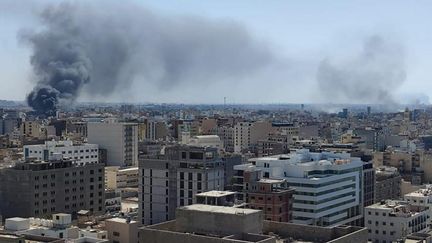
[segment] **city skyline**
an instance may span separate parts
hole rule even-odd
[[[221,28],[223,33],[234,28],[235,37],[249,39],[255,49],[244,49],[244,56],[233,55],[237,62],[233,62],[230,52],[239,50],[238,39],[222,38],[217,46],[206,43],[212,38],[203,34],[200,38],[209,58],[190,63],[182,64],[183,78],[176,71],[170,80],[180,79],[169,86],[160,86],[161,79],[151,77],[142,78],[149,73],[134,72],[127,85],[123,86],[124,81],[114,81],[121,84],[113,92],[96,94],[93,89],[87,90],[94,82],[102,82],[93,76],[88,84],[79,90],[78,101],[95,101],[181,103],[220,103],[224,96],[234,103],[428,103],[427,54],[430,48],[427,43],[431,37],[422,28],[427,22],[427,2],[405,3],[401,1],[363,2],[349,2],[335,1],[324,3],[311,3],[295,1],[287,2],[276,1],[271,4],[264,4],[258,1],[238,1],[234,3],[223,1],[216,3],[201,3],[193,1],[187,3],[158,1],[128,1],[119,5],[111,1],[87,3],[83,1],[77,1],[72,3],[88,10],[87,18],[103,13],[116,19],[120,14],[110,16],[114,10],[124,11],[136,6],[139,10],[135,13],[149,13],[163,29],[176,22],[191,23],[183,19],[197,19],[204,29],[211,25]],[[40,32],[43,26],[36,14],[53,2],[26,1],[20,4],[4,0],[0,11],[4,13],[0,20],[5,23],[0,39],[3,44],[1,48],[3,53],[0,62],[4,68],[3,84],[13,81],[12,85],[0,92],[0,99],[23,100],[35,85],[34,74],[29,61],[32,51],[28,43],[22,40],[22,33],[27,31]],[[186,40],[175,40],[167,43],[174,46],[194,43],[186,38],[194,38],[196,26],[189,27],[192,32],[184,34],[180,31]],[[227,53],[219,56],[224,60],[201,64],[212,58],[214,46]],[[186,59],[174,50],[163,50],[163,56],[176,57],[183,61],[194,55],[186,54]],[[148,34],[160,33],[160,29],[154,29]],[[151,66],[151,74],[156,75],[153,69],[157,66]],[[149,60],[141,58],[136,62]],[[225,60],[224,55],[230,57]]]

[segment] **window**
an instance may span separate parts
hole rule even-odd
[[[114,236],[119,237],[120,235],[120,233],[115,231],[113,233]]]
[[[199,152],[190,152],[190,159],[197,160],[202,160],[204,158],[203,153]]]

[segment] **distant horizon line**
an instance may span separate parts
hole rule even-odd
[[[383,103],[379,104],[367,103],[323,103],[302,102],[298,103],[282,102],[272,102],[250,103],[246,102],[230,103],[214,103],[176,102],[133,102],[113,101],[109,102],[97,101],[76,101],[75,104],[105,104],[128,105],[206,105],[229,106],[245,106],[249,105],[258,106],[288,106],[286,105],[295,106],[295,105],[302,106],[300,105],[309,106],[366,106],[364,107],[371,106],[419,106],[424,107],[431,106],[431,104],[409,104],[399,103],[387,104]],[[3,102],[10,102],[19,103],[27,105],[27,102],[24,100],[18,100],[0,99],[0,103]]]

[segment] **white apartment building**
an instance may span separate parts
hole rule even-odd
[[[99,148],[98,144],[89,144],[85,143],[81,144],[74,144],[72,141],[67,140],[63,141],[45,141],[45,144],[29,145],[24,145],[24,158],[35,158],[39,160],[49,161],[55,158],[57,159],[62,158],[69,158],[74,160],[78,163],[82,165],[88,163],[98,163],[99,159]]]
[[[404,195],[404,199],[411,204],[417,206],[421,206],[429,208],[432,208],[432,185],[426,185],[426,188],[415,191]]]
[[[106,167],[105,168],[105,188],[108,189],[131,188],[138,188],[138,182],[139,174],[138,167],[121,168],[118,166],[108,166]]]
[[[88,139],[89,143],[94,143],[99,145],[100,149],[107,149],[107,166],[134,166],[138,165],[138,124],[134,123],[88,123]]]
[[[261,170],[263,178],[285,179],[290,187],[295,189],[293,207],[293,223],[323,226],[335,226],[345,224],[360,224],[363,215],[362,208],[362,192],[363,188],[362,181],[362,177],[363,163],[360,158],[352,157],[346,153],[336,153],[332,152],[312,153],[305,149],[295,151],[290,154],[251,159],[252,163]]]
[[[418,232],[422,233],[428,230],[427,222],[428,216],[428,211],[426,208],[413,205],[405,201],[395,201],[390,200],[374,204],[365,208],[365,225],[368,229],[368,241],[375,243],[388,243],[403,239],[410,234]]]
[[[432,185],[426,185],[426,188],[420,189],[418,190],[404,195],[404,200],[411,204],[412,205],[422,207],[428,209],[428,216],[429,214],[428,220],[428,224],[432,224]]]

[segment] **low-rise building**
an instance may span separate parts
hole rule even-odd
[[[118,166],[107,166],[109,167],[105,167],[105,180],[106,188],[109,189],[132,188],[138,188],[138,181],[139,174],[138,167],[134,167],[122,168]]]
[[[106,212],[117,212],[121,211],[122,202],[122,198],[121,197],[120,192],[113,190],[106,190],[105,193],[105,208]]]
[[[404,238],[410,234],[418,232],[425,232],[429,229],[427,225],[429,212],[427,208],[416,206],[405,201],[399,201],[387,200],[387,201],[374,204],[365,208],[365,225],[368,229],[368,240],[372,242],[393,242]]]
[[[68,242],[107,242],[107,232],[102,230],[82,229],[72,225],[72,216],[69,214],[60,213],[52,215],[52,219],[32,218],[20,218],[18,217],[6,219],[5,225],[3,230],[10,233],[27,238],[33,238],[33,240],[42,237],[47,237],[50,239],[58,239],[58,242],[65,242],[64,239]]]
[[[282,179],[267,179],[263,178],[256,181],[251,181],[248,186],[246,204],[247,208],[263,210],[265,219],[268,220],[283,222],[290,222],[292,219],[292,213],[293,197],[294,189],[288,187],[287,182]]]
[[[111,218],[113,219],[109,219],[105,220],[105,223],[106,229],[108,233],[108,238],[110,243],[133,243],[137,242],[138,243],[138,227],[139,223],[130,219],[118,218]],[[150,241],[145,241],[148,242],[152,242]]]
[[[364,243],[367,242],[367,232],[366,228],[348,226],[340,227],[323,227],[303,225],[263,220],[263,216],[262,211],[258,210],[229,207],[196,204],[178,208],[176,214],[176,219],[171,221],[149,226],[141,227],[139,234],[139,242],[158,242],[171,243],[178,242],[189,243],[208,242],[229,243],[242,242],[246,243],[250,242],[263,243],[290,242],[358,242]]]

